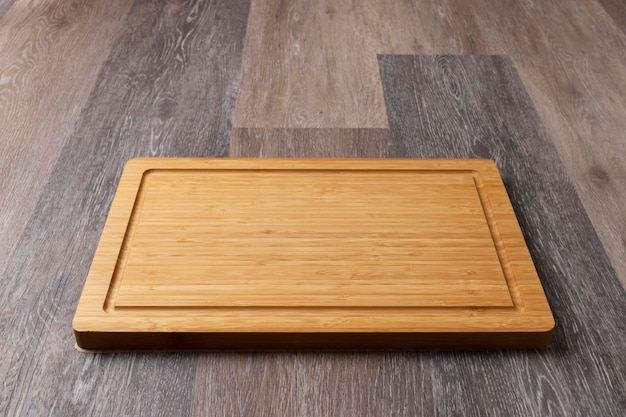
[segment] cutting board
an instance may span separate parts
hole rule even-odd
[[[88,350],[136,350],[268,349],[531,348],[547,346],[555,323],[496,164],[487,160],[439,160],[233,159],[147,158],[130,160],[123,173],[73,321],[77,347]]]

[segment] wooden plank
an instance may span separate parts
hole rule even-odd
[[[61,372],[68,367],[68,352],[72,352],[71,330],[68,325],[73,310],[71,306],[80,294],[80,287],[71,284],[81,275],[88,272],[89,253],[95,249],[97,234],[49,233],[30,237],[21,241],[15,256],[10,259],[8,271],[2,275],[1,297],[14,309],[8,310],[3,304],[0,345],[3,354],[0,369],[5,389],[0,390],[0,409],[4,415],[43,415],[54,409],[59,395],[67,397],[71,390],[61,384],[50,383],[43,375]],[[84,245],[87,251],[75,251],[72,246],[77,243]],[[69,368],[75,369],[78,364],[72,361]],[[12,297],[19,299],[21,303],[13,304]]]
[[[6,12],[11,6],[15,0],[0,0],[0,19],[2,19],[2,18]]]
[[[486,160],[445,160],[229,159],[132,159],[125,169],[73,323],[79,346],[86,349],[178,349],[296,347],[457,347],[545,346],[552,332],[553,320],[495,165]]]
[[[297,410],[299,402],[297,394],[300,385],[306,384],[306,379],[298,378],[297,373],[298,354],[285,352],[257,352],[253,353],[214,352],[198,355],[198,367],[193,386],[193,401],[189,416],[215,417],[228,416],[276,415],[293,416],[298,415]]]
[[[233,105],[238,81],[247,12],[247,1],[230,2],[221,0],[216,3],[196,2],[173,2],[137,3],[130,15],[124,32],[116,43],[88,104],[52,176],[51,183],[38,205],[36,219],[41,221],[36,227],[47,229],[101,230],[112,198],[115,185],[127,160],[139,156],[223,156],[227,155]]]
[[[389,130],[384,129],[293,129],[234,128],[231,137],[229,153],[230,157],[265,157],[282,158],[286,157],[333,158],[375,158],[388,156]]]
[[[45,132],[45,145],[22,137],[13,146],[39,146],[39,152],[59,153],[55,146],[63,147],[60,159],[50,160],[50,167],[33,162],[16,168],[20,175],[19,183],[38,190],[28,197],[38,202],[30,213],[20,206],[21,190],[1,195],[10,207],[1,214],[20,214],[30,218],[21,237],[17,234],[13,256],[6,258],[7,267],[1,276],[0,347],[5,354],[0,362],[0,380],[4,381],[6,389],[0,390],[0,415],[15,415],[186,415],[190,405],[196,362],[196,357],[174,354],[145,356],[135,355],[109,355],[85,356],[75,350],[71,320],[120,172],[126,160],[132,156],[158,154],[209,155],[226,154],[230,128],[230,118],[237,86],[247,11],[247,1],[189,2],[178,1],[152,2],[136,1],[127,18],[116,16],[116,31],[111,52],[91,39],[113,23],[110,16],[101,21],[90,14],[105,8],[116,15],[124,8],[114,2],[88,7],[79,3],[57,2],[47,11],[62,19],[66,14],[88,26],[72,32],[76,40],[53,39],[55,48],[72,47],[77,42],[91,42],[89,48],[77,48],[78,60],[64,55],[57,56],[65,66],[77,65],[97,54],[95,61],[106,62],[94,85],[88,85],[90,73],[66,71],[73,88],[87,89],[86,105],[75,97],[53,104],[42,102],[49,107],[41,120],[25,118],[18,122],[37,126],[28,128],[45,130],[48,123],[57,123],[55,113],[70,105],[73,118],[62,133],[67,136],[59,146],[54,128]],[[46,79],[52,91],[64,86],[59,80],[44,78],[23,85],[28,94],[47,92]],[[33,44],[45,45],[47,32],[36,32],[47,20],[39,25],[24,25],[21,29],[33,36]],[[34,6],[16,8],[19,2],[10,10],[20,16],[43,12]],[[20,112],[35,112],[37,106],[22,102]],[[51,71],[58,64],[48,56],[46,68]],[[0,119],[0,124],[9,122],[9,117]],[[41,34],[44,40],[36,40],[35,34]],[[39,175],[46,170],[50,178]]]
[[[548,409],[566,415],[575,414],[580,410],[592,410],[599,414],[613,415],[624,394],[626,361],[621,353],[626,344],[623,319],[626,315],[626,295],[565,172],[553,145],[547,140],[530,100],[509,59],[497,56],[386,56],[379,58],[391,130],[393,155],[407,157],[486,157],[494,159],[499,167],[557,321],[555,339],[547,354],[520,352],[510,355],[461,354],[453,356],[437,354],[432,357],[435,408],[445,408],[449,398],[458,398],[461,414],[480,415],[486,407],[499,414],[511,414],[510,410],[515,407],[521,415],[540,415]],[[499,395],[487,398],[483,392],[496,388]]]
[[[72,134],[72,128],[89,96],[106,56],[124,21],[130,6],[128,0],[117,0],[107,3],[77,2],[70,7],[68,3],[51,0],[36,2],[17,0],[0,20],[0,131],[2,135],[0,142],[0,258],[0,272],[5,269],[37,203],[38,197],[47,182],[63,148]],[[76,82],[78,73],[81,81]]]
[[[364,36],[360,13],[367,10],[367,6],[327,0],[315,1],[297,0],[286,4],[278,0],[252,2],[247,32],[255,35],[246,37],[242,70],[242,79],[233,123],[235,127],[270,128],[387,128],[383,97],[375,61],[375,52]]]
[[[626,6],[623,1],[617,0],[598,0],[598,1],[606,11],[610,17],[621,30],[622,32],[626,33]]]
[[[626,145],[623,139],[626,128],[626,61],[622,51],[626,50],[626,34],[615,30],[614,24],[596,1],[574,1],[564,7],[553,2],[519,2],[512,4],[507,1],[483,1],[480,5],[472,4],[471,10],[483,10],[477,16],[480,27],[498,29],[486,31],[491,53],[505,53],[510,56],[529,93],[546,130],[547,138],[552,141],[575,188],[622,283],[626,288],[626,219],[623,208],[626,204]],[[530,37],[519,37],[519,33],[535,33]]]
[[[288,416],[333,415],[355,416],[360,414],[358,410],[378,416],[406,416],[435,415],[432,406],[432,389],[428,376],[430,372],[428,356],[422,353],[410,352],[359,352],[341,353],[335,352],[225,353],[206,353],[199,358],[199,369],[196,374],[194,402],[190,416],[216,416],[283,415]]]
[[[3,300],[8,290],[10,296],[20,297],[21,302],[14,310],[2,312],[0,348],[3,353],[0,369],[5,389],[0,390],[0,410],[5,416],[74,415],[78,409],[82,415],[156,415],[160,413],[185,414],[190,405],[190,387],[195,375],[196,357],[177,354],[154,355],[149,358],[131,354],[105,355],[84,355],[76,351],[70,322],[99,236],[98,232],[68,232],[32,231],[21,242],[2,281]],[[147,388],[157,391],[159,395],[142,397],[137,394]],[[58,375],[63,376],[63,382],[59,384]],[[136,393],[127,396],[126,392]]]

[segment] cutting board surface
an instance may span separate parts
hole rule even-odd
[[[468,347],[538,347],[548,344],[554,321],[499,174],[490,160],[328,160],[138,159],[130,161],[124,171],[74,319],[78,347],[93,349],[327,348]]]

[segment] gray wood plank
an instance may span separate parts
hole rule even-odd
[[[295,369],[296,353],[217,353],[204,354],[199,357],[190,416],[206,417],[221,416],[295,416],[297,382]]]
[[[120,174],[128,159],[141,156],[177,156],[214,157],[227,155],[231,125],[230,121],[237,89],[248,6],[247,0],[234,1],[219,0],[207,1],[137,2],[130,13],[124,32],[116,42],[72,137],[65,149],[34,217],[41,222],[34,227],[51,230],[101,230]]]
[[[4,358],[0,363],[0,376],[5,388],[0,393],[0,415],[73,415],[134,416],[187,415],[191,403],[197,356],[186,354],[83,354],[74,349],[71,321],[120,173],[127,159],[136,156],[222,156],[227,153],[231,115],[237,88],[248,7],[248,1],[214,0],[209,1],[136,1],[77,122],[8,264],[2,276],[1,298],[0,347]]]
[[[435,414],[433,407],[430,355],[416,352],[356,352],[352,353],[310,353],[299,355],[297,363],[298,403],[297,415],[302,416],[430,416]]]
[[[301,416],[402,416],[433,415],[430,373],[430,360],[427,356],[412,352],[359,352],[345,353],[301,352],[280,352],[276,353],[216,353],[200,357],[196,379],[192,416],[239,416],[262,415]]]
[[[626,34],[626,3],[622,0],[598,0],[598,1],[618,27]]]
[[[39,195],[49,179],[61,152],[68,140],[93,87],[111,46],[124,22],[130,7],[129,0],[112,0],[106,3],[82,1],[73,3],[55,0],[30,1],[17,0],[0,21],[0,275],[4,270],[37,203]]]
[[[386,157],[388,155],[389,137],[389,129],[321,129],[299,128],[284,129],[244,128],[234,128],[231,138],[230,149],[230,157],[254,157],[349,158],[353,157],[368,158]]]
[[[8,278],[11,282],[13,295],[19,295],[19,302],[13,311],[3,311],[0,346],[4,358],[0,363],[0,370],[5,388],[0,392],[0,414],[4,416],[61,416],[82,415],[133,416],[184,415],[189,403],[189,386],[195,377],[195,356],[182,354],[155,354],[147,358],[139,354],[84,354],[75,350],[71,323],[75,306],[87,272],[99,233],[95,232],[46,232],[35,233],[25,239],[12,263]]]
[[[0,0],[0,19],[2,19],[2,18],[8,9],[11,7],[15,0]]]
[[[547,139],[528,95],[509,59],[501,56],[420,56],[380,55],[379,62],[391,133],[391,154],[398,157],[451,158],[490,158],[498,164],[557,322],[553,344],[545,351],[481,353],[432,353],[433,375],[433,397],[438,415],[500,415],[538,416],[546,414],[576,416],[596,415],[619,416],[626,410],[626,325],[626,295],[612,267],[551,142]]]

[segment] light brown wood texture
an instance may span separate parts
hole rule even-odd
[[[351,347],[542,347],[548,342],[554,323],[540,283],[495,164],[487,160],[328,160],[300,159],[230,160],[173,158],[169,159],[136,159],[127,163],[73,321],[79,347],[87,349],[182,348],[344,347],[349,337]],[[308,337],[320,340],[309,346]]]
[[[560,4],[545,1],[519,2],[480,0],[475,2],[441,1],[390,2],[370,0],[356,2],[263,0],[252,2],[248,28],[244,52],[241,83],[233,122],[235,127],[294,128],[305,127],[338,128],[386,128],[387,124],[375,54],[504,54],[510,56],[528,90],[549,136],[554,143],[622,282],[626,286],[626,219],[623,208],[626,204],[626,141],[623,133],[626,129],[626,37],[600,4],[594,1],[578,0]],[[613,3],[608,9],[614,17],[625,8]]]
[[[0,271],[4,270],[33,211],[39,196],[51,173],[63,147],[71,136],[73,127],[87,100],[118,29],[122,26],[130,5],[127,0],[115,0],[111,2],[68,2],[49,0],[35,3],[23,0],[17,0],[0,20],[0,133],[0,169]],[[76,81],[79,73],[81,82]]]

